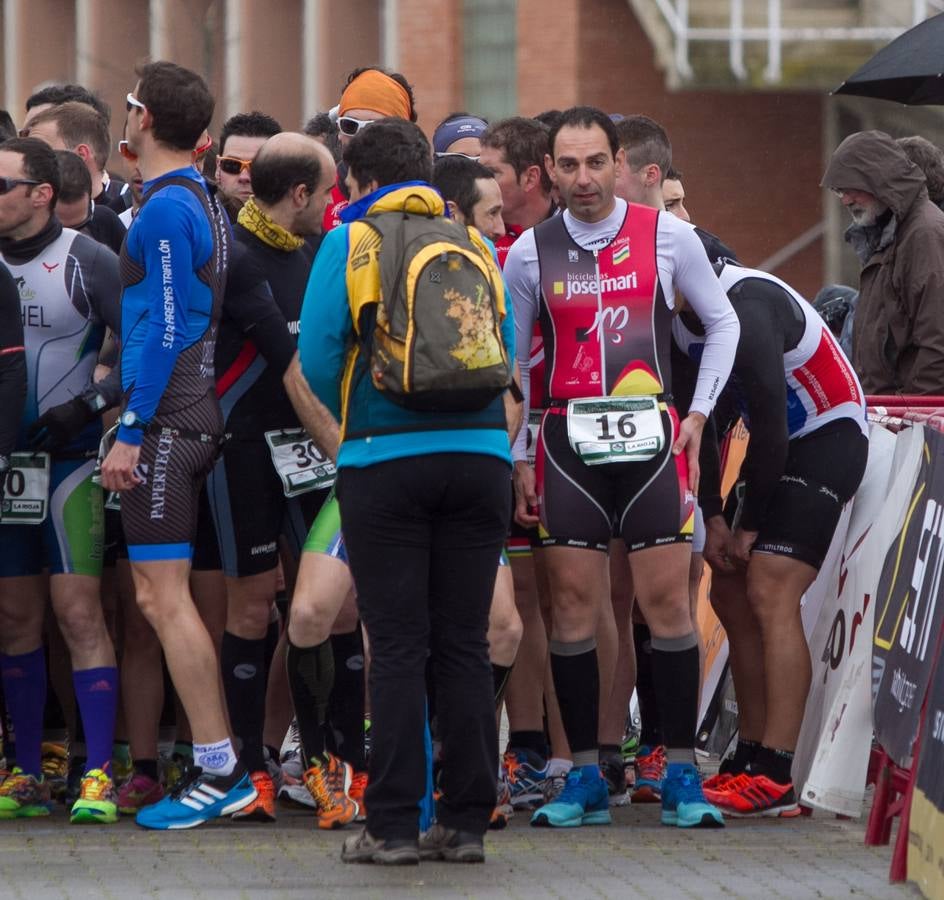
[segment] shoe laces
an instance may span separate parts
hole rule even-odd
[[[100,801],[108,798],[107,796],[112,787],[112,780],[102,769],[93,769],[84,775],[81,782],[80,795],[81,799],[87,800]]]
[[[721,786],[720,790],[726,793],[732,793],[739,792],[748,786],[752,781],[752,776],[747,773],[740,773],[732,778]]]
[[[171,797],[176,800],[184,796],[201,783],[203,778],[203,771],[201,767],[197,766],[189,766],[184,768],[179,779],[171,791]]]
[[[506,751],[503,755],[502,764],[502,768],[505,774],[505,777],[509,784],[514,784],[517,778],[517,774],[521,767],[517,755],[514,751]]]
[[[305,784],[321,810],[326,811],[335,808],[335,802],[327,783],[327,776],[324,763],[317,762],[304,773]]]
[[[31,779],[35,780],[34,776],[24,773],[22,769],[18,767],[14,767],[9,773],[0,786],[0,796],[16,795],[28,787]]]
[[[271,777],[267,772],[259,771],[251,774],[251,780],[258,793],[258,800],[275,799],[275,786]]]
[[[691,767],[684,770],[674,778],[676,800],[680,803],[686,803],[707,802],[704,795],[700,778],[695,768]]]
[[[557,798],[557,802],[568,803],[577,802],[583,804],[586,800],[586,785],[583,783],[581,771],[575,767],[568,773],[563,788]]]
[[[661,745],[653,749],[651,753],[642,757],[637,757],[637,762],[639,770],[640,778],[648,780],[658,781],[663,779],[665,775],[666,763],[665,750]]]

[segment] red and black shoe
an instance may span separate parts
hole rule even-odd
[[[713,792],[712,802],[727,815],[734,817],[762,816],[767,817],[794,817],[802,814],[796,799],[793,783],[779,784],[760,774],[753,775],[746,773],[730,781],[722,790]]]

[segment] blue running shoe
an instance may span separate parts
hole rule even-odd
[[[597,766],[572,767],[563,790],[557,799],[536,810],[531,819],[530,824],[536,827],[575,827],[583,825],[602,825],[611,823],[607,784]]]
[[[510,803],[513,809],[533,809],[544,802],[544,788],[548,775],[547,763],[532,751],[525,749],[515,749],[509,748],[504,755],[502,765],[502,779],[508,787],[510,796]]]
[[[705,799],[699,774],[693,764],[669,763],[662,787],[662,824],[688,828],[722,828],[724,824],[722,813]]]
[[[230,776],[221,776],[208,773],[196,766],[188,772],[189,777],[178,785],[172,793],[153,805],[145,807],[138,811],[135,822],[142,827],[161,830],[184,829],[195,827],[211,819],[232,814],[249,805],[257,796],[257,792],[244,766],[240,763]]]

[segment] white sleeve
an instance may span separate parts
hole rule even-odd
[[[739,321],[714,271],[703,246],[693,228],[670,214],[660,213],[658,222],[657,251],[660,282],[667,305],[674,310],[675,288],[679,289],[704,326],[706,334],[705,347],[699,367],[698,377],[690,411],[709,415],[730,374],[740,335]]]
[[[534,327],[538,314],[540,298],[540,274],[533,230],[529,229],[521,235],[511,248],[506,259],[503,275],[511,295],[515,318],[516,338],[516,354],[519,367],[525,414],[522,421],[522,425],[512,447],[512,456],[515,461],[527,460],[527,444],[528,412],[530,408],[530,352]]]

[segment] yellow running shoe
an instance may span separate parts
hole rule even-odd
[[[41,781],[31,774],[25,774],[19,767],[15,767],[9,775],[0,785],[0,819],[45,816],[51,813],[52,803],[49,785],[44,779]]]
[[[92,769],[82,777],[79,797],[72,806],[70,821],[75,824],[104,823],[113,823],[118,821],[118,810],[117,805],[118,795],[113,781],[107,773],[100,769]]]
[[[345,763],[328,753],[321,759],[314,760],[312,767],[304,773],[305,784],[315,801],[317,824],[320,829],[328,830],[342,827],[353,821],[358,813],[358,805],[349,795],[352,778],[352,770],[349,764]]]

